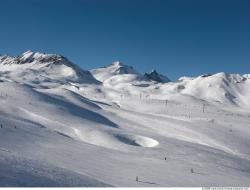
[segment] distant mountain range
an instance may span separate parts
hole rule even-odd
[[[203,75],[196,77],[182,77],[177,81],[171,82],[169,78],[159,73],[155,70],[149,73],[141,74],[132,67],[124,64],[118,61],[104,67],[95,69],[88,71],[84,70],[61,55],[41,53],[37,52],[28,51],[17,57],[13,57],[6,55],[0,57],[0,81],[13,81],[25,83],[32,85],[38,85],[42,86],[60,84],[67,82],[98,84],[118,90],[122,85],[122,88],[131,93],[135,92],[140,88],[144,87],[144,91],[149,91],[149,88],[154,88],[154,90],[151,89],[151,94],[156,94],[161,95],[167,98],[174,98],[174,94],[179,94],[210,102],[215,102],[228,103],[241,106],[250,105],[250,89],[249,84],[250,79],[249,74],[243,75],[235,74],[219,73],[211,75]],[[137,90],[132,90],[128,85],[133,85]]]

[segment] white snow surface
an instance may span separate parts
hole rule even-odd
[[[83,70],[62,56],[53,54],[36,53],[29,51],[17,57],[0,56],[0,179],[0,186],[96,186],[140,187],[207,186],[250,186],[250,81],[249,74],[244,75],[220,73],[195,77],[183,77],[175,82],[159,83],[145,79],[142,75],[130,67],[118,62],[105,67],[87,71]],[[135,180],[138,175],[138,181]]]

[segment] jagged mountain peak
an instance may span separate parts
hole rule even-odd
[[[152,81],[159,82],[163,83],[170,82],[170,79],[167,77],[158,73],[154,68],[150,73],[145,73],[144,76],[145,78]]]
[[[52,63],[56,63],[63,62],[65,64],[70,62],[67,58],[61,55],[55,54],[49,54],[38,52],[33,52],[29,50],[29,51],[24,52],[24,53],[17,57],[15,59],[16,64],[33,63],[31,62],[42,63],[48,63],[48,62]]]
[[[55,54],[49,54],[38,52],[34,52],[30,50],[29,50],[15,57],[14,57],[7,55],[0,56],[0,63],[10,65],[14,64],[18,64],[37,63],[63,63],[67,65],[70,64],[70,61],[65,57],[61,55]]]

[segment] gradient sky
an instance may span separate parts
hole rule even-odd
[[[9,54],[15,56],[27,50],[62,54],[75,63],[79,65],[84,69],[90,69],[106,65],[116,60],[120,60],[126,64],[131,65],[141,73],[148,71],[154,68],[174,80],[182,76],[194,76],[206,73],[224,72],[235,73],[250,73],[250,0],[245,0],[0,0],[0,54]]]

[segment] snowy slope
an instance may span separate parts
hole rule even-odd
[[[228,74],[222,73],[211,75],[205,75],[194,78],[184,77],[175,82],[162,83],[145,79],[142,75],[130,67],[120,63],[114,63],[106,67],[93,70],[89,72],[81,69],[62,56],[30,52],[29,51],[16,58],[5,56],[0,56],[0,178],[0,186],[120,186],[124,187],[141,186],[249,186],[250,172],[250,82],[249,75]],[[139,182],[135,180],[138,175]]]
[[[197,97],[212,102],[229,103],[238,105],[244,107],[249,108],[250,104],[250,93],[249,88],[250,80],[245,77],[238,74],[219,73],[209,76],[201,76],[196,78],[192,80],[183,80],[182,83],[185,89],[182,89],[182,93]]]

